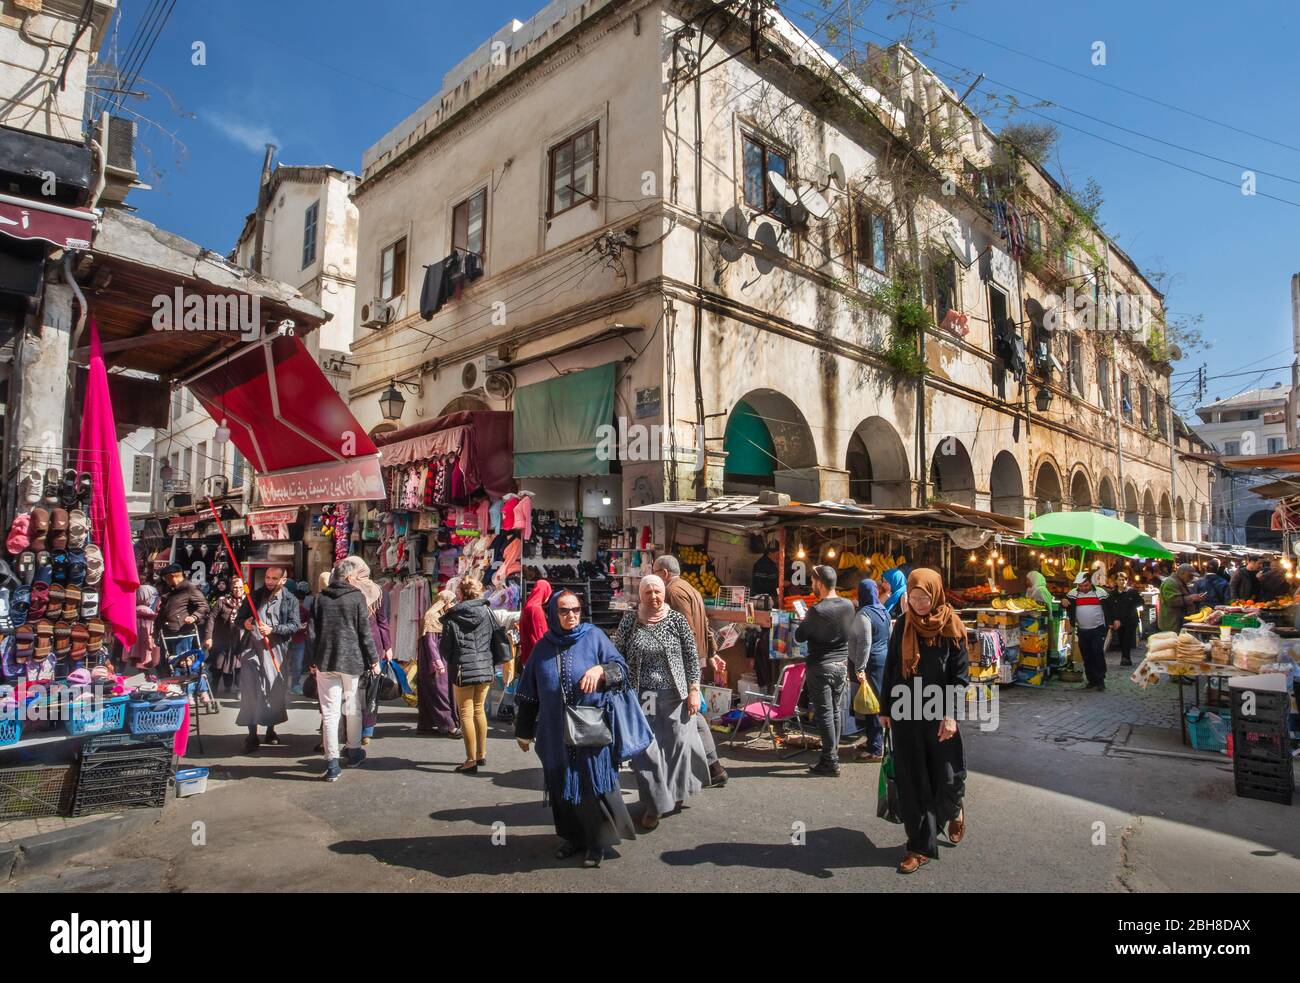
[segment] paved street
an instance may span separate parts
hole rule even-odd
[[[206,794],[170,803],[157,824],[51,871],[15,880],[9,891],[407,890],[631,890],[806,891],[1073,890],[1077,891],[1300,890],[1300,803],[1290,808],[1234,797],[1230,763],[1124,753],[1107,742],[1120,724],[1172,720],[1175,694],[1165,686],[1139,692],[1113,676],[1106,695],[1079,693],[1071,686],[1007,691],[997,733],[965,727],[970,769],[967,837],[959,848],[945,848],[941,860],[908,879],[895,874],[903,830],[874,818],[876,766],[850,763],[839,780],[806,777],[810,755],[777,762],[768,751],[723,750],[733,781],[723,789],[707,790],[655,831],[623,844],[598,872],[553,859],[556,843],[534,756],[519,752],[504,725],[495,725],[485,774],[466,778],[450,771],[462,759],[460,742],[414,735],[414,710],[386,708],[366,765],[331,787],[315,778],[322,765],[311,752],[316,715],[304,700],[293,711],[290,746],[243,757],[232,711],[207,719],[206,751],[215,776]],[[802,828],[805,844],[791,843]]]

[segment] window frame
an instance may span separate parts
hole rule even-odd
[[[1223,456],[1236,456],[1240,454],[1240,440],[1224,441]]]
[[[891,223],[887,212],[875,202],[867,198],[856,197],[853,206],[853,225],[854,263],[887,277],[891,256],[888,237]],[[861,234],[864,216],[872,223],[870,229],[869,259],[864,259]],[[881,247],[884,253],[881,267],[876,265],[874,242],[875,223],[878,219],[881,229]]]
[[[1132,396],[1132,379],[1129,373],[1121,371],[1120,378],[1120,408],[1123,419],[1127,422],[1132,423],[1134,419],[1134,412]]]
[[[1109,412],[1113,407],[1113,395],[1111,390],[1113,382],[1111,375],[1111,359],[1103,352],[1097,353],[1096,379],[1101,398],[1101,405]]]
[[[453,249],[463,249],[478,256],[480,260],[485,260],[488,236],[488,190],[486,184],[468,195],[451,208],[451,230],[450,241]],[[471,214],[471,204],[481,196],[482,206],[479,231],[480,241],[478,250],[469,250],[469,225]],[[456,243],[457,229],[457,214],[462,208],[466,209],[465,219],[466,239],[465,245],[461,246]]]
[[[776,193],[767,174],[773,169],[768,166],[769,158],[775,156],[781,159],[784,165],[784,174],[789,182],[794,183],[793,154],[750,130],[741,130],[740,180],[741,200],[745,206],[756,210],[757,214],[769,216],[786,226],[790,225],[790,205]],[[746,143],[752,144],[759,149],[762,156],[762,183],[764,203],[761,208],[748,198],[748,183],[746,179],[747,163]]]
[[[317,257],[319,214],[319,199],[312,202],[304,212],[304,219],[301,269],[305,269],[316,261]],[[310,241],[310,256],[307,250]]]
[[[1282,453],[1285,449],[1285,438],[1278,436],[1266,437],[1267,453],[1271,454]],[[1276,441],[1276,447],[1273,445]]]
[[[1069,362],[1068,377],[1070,389],[1081,398],[1086,397],[1086,376],[1084,372],[1083,357],[1083,340],[1078,334],[1070,334],[1068,342],[1068,358]]]
[[[1025,218],[1025,243],[1034,253],[1043,253],[1043,224],[1041,218],[1035,213],[1030,211]]]
[[[1138,387],[1139,409],[1139,414],[1143,425],[1147,427],[1151,426],[1151,409],[1150,388],[1144,383],[1139,383]]]
[[[404,295],[408,284],[407,269],[409,262],[409,252],[406,234],[402,234],[380,250],[378,277],[378,291],[379,299],[385,301],[393,300]],[[400,266],[400,274],[401,288],[392,290],[386,294],[384,288],[384,272],[385,258],[391,251],[394,256],[392,278],[395,286],[399,278],[398,276],[397,249],[400,245],[402,262]]]
[[[551,220],[585,204],[594,204],[599,200],[600,156],[600,122],[596,121],[585,125],[549,147],[547,154],[547,219]],[[576,142],[588,133],[592,134],[592,189],[590,194],[581,196],[572,183],[577,154],[571,154],[569,168],[570,181],[569,188],[574,198],[566,207],[556,210],[556,155],[567,146],[576,150]]]

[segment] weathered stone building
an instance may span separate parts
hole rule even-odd
[[[358,319],[352,409],[366,426],[379,423],[378,396],[394,379],[409,384],[418,417],[470,405],[510,410],[520,388],[613,362],[615,415],[672,434],[662,459],[622,461],[622,503],[776,486],[803,500],[851,496],[883,505],[917,504],[936,498],[1017,514],[1066,507],[1112,509],[1167,539],[1199,539],[1208,522],[1208,470],[1177,458],[1160,294],[1056,181],[1003,143],[903,47],[877,52],[870,80],[845,75],[828,54],[777,13],[666,0],[556,1],[525,25],[514,21],[446,76],[440,93],[366,153],[356,199],[360,215],[357,299],[384,316]],[[482,258],[483,276],[455,279],[445,304],[427,320],[419,312],[423,271],[457,251]],[[467,361],[500,374],[486,389],[461,372]],[[1123,330],[1097,330],[1096,311],[1120,311]]]

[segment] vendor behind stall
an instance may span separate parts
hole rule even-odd
[[[765,554],[756,561],[753,567],[751,585],[751,596],[768,595],[775,601],[778,595],[779,566],[780,550],[779,544],[774,539],[766,544]]]
[[[1210,559],[1207,564],[1207,571],[1195,584],[1194,590],[1205,595],[1205,603],[1212,606],[1225,605],[1229,602],[1230,583],[1228,577],[1223,574],[1219,560],[1215,559]]]
[[[1193,592],[1192,583],[1195,576],[1195,569],[1191,564],[1182,563],[1160,583],[1160,602],[1158,626],[1161,631],[1180,631],[1187,616],[1191,612],[1191,608],[1203,601],[1205,597],[1204,593]]]
[[[1048,616],[1054,618],[1056,614],[1056,603],[1054,598],[1047,586],[1045,577],[1040,571],[1032,570],[1026,574],[1027,588],[1025,597],[1047,608]]]

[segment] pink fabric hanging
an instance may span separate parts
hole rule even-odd
[[[119,448],[104,359],[95,320],[90,320],[90,359],[78,453],[78,471],[90,474],[93,484],[91,511],[93,539],[104,555],[105,569],[99,590],[101,615],[113,626],[115,636],[129,649],[137,639],[135,593],[139,584],[119,454]]]

